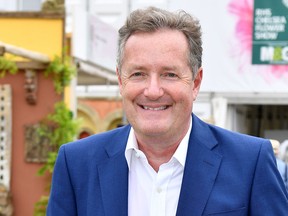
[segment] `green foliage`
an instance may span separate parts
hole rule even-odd
[[[74,67],[71,63],[70,59],[67,57],[63,58],[63,59],[58,56],[55,56],[54,60],[50,62],[45,72],[46,77],[47,76],[51,75],[53,78],[54,83],[54,87],[56,91],[58,94],[62,93],[65,87],[69,85],[72,79],[76,74],[76,67]]]
[[[47,196],[42,196],[39,201],[35,204],[34,209],[34,216],[46,216],[46,207],[48,203],[49,197]]]
[[[40,136],[44,136],[48,139],[51,146],[51,150],[48,154],[48,158],[45,164],[38,172],[39,175],[43,175],[47,171],[52,174],[57,155],[58,149],[62,144],[70,142],[74,140],[75,136],[78,132],[80,124],[79,120],[73,118],[73,113],[66,107],[65,103],[61,101],[55,104],[54,112],[50,114],[41,122],[39,127],[38,132]]]
[[[48,152],[47,162],[38,170],[37,174],[40,176],[44,175],[45,173],[46,172],[53,173],[54,166],[56,161],[57,156],[57,152]]]
[[[73,141],[75,137],[78,132],[80,125],[80,119],[73,119],[73,113],[66,107],[65,103],[61,101],[61,102],[56,103],[54,108],[54,112],[50,114],[41,122],[37,132],[41,136],[48,138],[50,144],[51,150],[48,154],[47,162],[38,170],[38,175],[43,175],[47,172],[52,174],[58,153],[59,147],[65,143]],[[42,196],[39,201],[35,205],[34,212],[34,216],[46,216],[46,208],[48,203],[49,197],[45,196]]]
[[[51,75],[53,79],[55,91],[59,94],[63,92],[65,87],[69,85],[74,76],[77,74],[77,70],[75,66],[71,63],[70,58],[66,57],[62,58],[58,56],[55,56],[46,69],[44,73],[46,77],[47,76]],[[18,70],[16,63],[4,57],[0,56],[0,78],[4,77],[8,71],[11,74],[15,74],[19,71]]]
[[[11,74],[16,74],[18,71],[18,69],[15,62],[7,59],[8,58],[6,58],[2,56],[0,56],[0,78],[4,77],[8,71]]]

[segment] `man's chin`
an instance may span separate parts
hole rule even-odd
[[[158,136],[157,137],[162,135],[166,133],[167,131],[167,127],[160,127],[160,125],[154,125],[158,123],[151,123],[151,124],[143,126],[140,127],[139,130],[141,133],[146,135],[147,136],[154,137]]]

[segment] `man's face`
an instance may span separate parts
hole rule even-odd
[[[200,69],[197,77],[193,80],[192,72],[188,64],[188,43],[183,33],[175,30],[163,30],[152,33],[138,33],[131,35],[126,44],[124,52],[124,58],[120,75],[117,69],[118,74],[120,91],[123,99],[123,107],[126,113],[128,121],[134,128],[136,135],[147,136],[151,137],[156,136],[165,138],[179,134],[185,134],[189,126],[193,102],[196,98],[201,83],[202,75],[202,69]]]

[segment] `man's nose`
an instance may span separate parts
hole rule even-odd
[[[153,76],[151,76],[147,81],[146,86],[144,91],[144,95],[150,99],[152,100],[156,100],[160,97],[163,96],[164,92],[164,91],[161,85],[161,81],[159,77]]]

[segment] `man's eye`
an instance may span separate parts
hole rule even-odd
[[[145,77],[145,73],[141,72],[135,72],[130,75],[130,79],[137,79],[135,80],[143,79]]]
[[[178,75],[174,73],[166,73],[162,75],[163,77],[170,78],[178,78]]]
[[[132,74],[132,77],[138,77],[143,75],[144,74],[140,72],[136,72]]]

